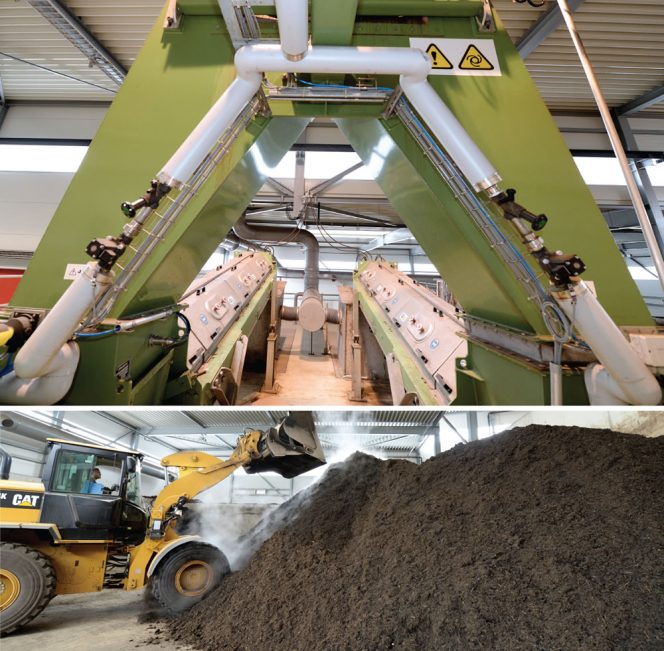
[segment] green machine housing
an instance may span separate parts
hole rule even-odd
[[[115,301],[108,317],[125,320],[175,305],[265,181],[267,168],[276,164],[292,146],[313,117],[331,117],[350,142],[454,294],[469,319],[477,326],[468,336],[468,353],[457,365],[458,404],[547,404],[550,392],[548,366],[513,352],[500,341],[514,337],[551,347],[552,339],[539,307],[482,230],[470,218],[408,125],[384,103],[273,101],[269,96],[258,112],[247,121],[191,201]],[[565,144],[511,40],[494,11],[492,31],[481,27],[485,4],[482,0],[311,0],[310,9],[312,45],[392,46],[409,48],[410,39],[469,38],[480,47],[490,41],[495,49],[501,74],[490,76],[431,75],[428,81],[503,177],[505,187],[518,187],[520,202],[550,217],[544,236],[550,247],[576,253],[583,259],[602,305],[619,327],[652,330],[653,321]],[[166,6],[120,89],[45,234],[11,302],[10,312],[49,311],[69,285],[62,277],[67,264],[86,262],[86,245],[94,238],[121,231],[126,220],[119,207],[127,198],[137,196],[235,77],[235,50],[216,0],[179,0],[177,27],[164,29]],[[63,402],[70,404],[109,404],[208,403],[215,398],[188,369],[185,350],[148,345],[152,336],[177,338],[179,326],[175,314],[118,336],[79,341],[81,360],[71,388]],[[566,405],[588,403],[581,370],[563,356],[563,392]],[[236,337],[247,331],[270,297],[265,290],[236,326]],[[497,218],[498,230],[527,259],[523,243],[506,220]],[[358,82],[351,76],[314,74],[306,78],[318,84]],[[262,38],[279,39],[275,21],[259,20]],[[397,76],[376,76],[376,87],[397,88]],[[275,16],[274,6],[254,5],[254,14]],[[546,286],[548,279],[530,258],[530,269]],[[214,362],[218,368],[229,365],[227,350]],[[282,74],[267,74],[268,81],[282,85]],[[117,373],[131,359],[130,372]]]

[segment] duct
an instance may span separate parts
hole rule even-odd
[[[15,371],[0,377],[0,403],[19,405],[51,405],[60,401],[68,392],[73,381],[78,365],[80,354],[78,345],[74,342],[69,342],[60,347],[56,354],[42,371],[41,376],[27,379],[19,377]]]
[[[590,347],[599,361],[600,365],[591,365],[586,369],[585,378],[591,404],[615,404],[654,405],[659,404],[662,398],[661,389],[656,379],[634,350],[585,282],[579,281],[575,286],[573,293],[565,291],[552,291],[552,295],[585,341]]]
[[[260,250],[265,251],[267,250],[263,247],[262,247],[251,241],[242,238],[238,236],[235,233],[231,232],[227,234],[224,243],[229,243],[231,248],[227,249],[230,251],[233,251],[239,248],[245,249],[251,251],[256,251]]]
[[[400,82],[405,94],[476,190],[491,190],[501,180],[495,169],[466,132],[454,115],[430,86],[426,79],[431,67],[430,58],[419,50],[406,48],[317,46],[309,48],[306,57],[299,61],[289,61],[278,45],[260,43],[239,48],[235,56],[235,65],[238,76],[158,174],[159,180],[171,186],[179,186],[189,178],[209,150],[259,89],[264,72],[369,74],[374,75],[400,75]]]
[[[307,53],[309,36],[308,31],[308,0],[275,0],[275,5],[280,35],[281,49],[285,57],[290,61],[294,62],[302,60]]]
[[[254,240],[277,243],[288,243],[297,242],[303,244],[306,250],[305,257],[304,290],[313,289],[318,290],[319,280],[319,245],[315,236],[307,230],[296,230],[288,228],[256,226],[251,226],[246,222],[246,218],[242,217],[236,224],[234,228],[235,234],[245,240]]]
[[[66,343],[71,339],[82,320],[94,303],[112,284],[112,274],[100,271],[96,262],[89,262],[86,268],[72,283],[17,354],[14,363],[16,377],[23,379],[37,378],[54,370],[51,362],[62,353]]]
[[[295,306],[282,306],[280,314],[281,318],[288,321],[297,321],[299,317],[298,315],[299,307]],[[328,307],[326,310],[326,316],[325,321],[328,323],[340,324],[341,320],[340,314],[338,309]]]
[[[244,217],[239,220],[234,228],[235,232],[241,237],[247,239],[279,243],[299,242],[305,246],[305,256],[304,289],[301,301],[297,311],[299,322],[306,331],[313,332],[319,330],[323,327],[326,319],[326,310],[322,302],[318,288],[319,284],[319,245],[315,236],[308,231],[274,227],[257,227],[248,225]],[[289,319],[289,315],[283,318]]]

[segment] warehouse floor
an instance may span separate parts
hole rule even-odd
[[[327,355],[313,355],[303,352],[303,339],[305,335],[301,326],[294,322],[282,321],[280,348],[276,365],[276,380],[278,387],[278,393],[268,393],[260,390],[265,376],[261,373],[244,373],[239,395],[238,404],[261,405],[297,405],[316,404],[320,405],[357,406],[359,403],[350,399],[351,379],[337,376],[335,366],[337,333],[336,326],[331,326],[327,339],[330,350]],[[393,402],[387,382],[380,383],[365,379],[363,385],[364,401],[360,404],[371,405],[389,405]]]
[[[138,623],[137,618],[142,606],[142,591],[127,592],[119,590],[109,590],[99,593],[56,596],[39,617],[22,630],[3,639],[0,645],[3,651],[24,651],[27,644],[32,648],[46,648],[50,651],[65,651],[93,649],[97,651],[116,651],[156,645],[160,649],[167,651],[184,651],[190,647],[158,638],[160,625]]]

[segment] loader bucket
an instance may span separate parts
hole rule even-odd
[[[247,473],[255,473],[273,471],[287,478],[292,478],[314,468],[325,464],[325,459],[320,442],[314,428],[313,418],[310,412],[291,412],[288,417],[277,426],[264,432],[259,444],[260,458],[252,460],[243,466]]]

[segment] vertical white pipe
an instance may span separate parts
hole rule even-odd
[[[584,282],[581,281],[575,284],[573,297],[569,292],[553,292],[553,296],[573,325],[578,331],[616,384],[616,393],[622,392],[625,402],[636,405],[658,405],[662,398],[661,389],[656,379],[648,368],[640,359],[623,334]]]
[[[600,113],[610,141],[623,175],[649,251],[656,269],[660,284],[664,289],[664,259],[660,250],[644,204],[637,185],[631,172],[630,166],[619,136],[600,86],[568,6],[566,0],[558,0],[559,6],[569,32],[576,49]]]
[[[260,88],[262,77],[261,73],[254,73],[238,76],[221,96],[164,166],[158,175],[158,179],[172,187],[178,187],[188,179],[224,132],[240,114]]]
[[[291,61],[299,61],[304,58],[307,52],[309,38],[308,15],[308,0],[275,0],[275,5],[279,29],[281,48],[286,58]]]
[[[497,184],[502,179],[495,169],[469,135],[458,120],[425,79],[418,79],[403,75],[400,80],[400,84],[405,94],[415,108],[460,169],[476,191],[485,190]]]

